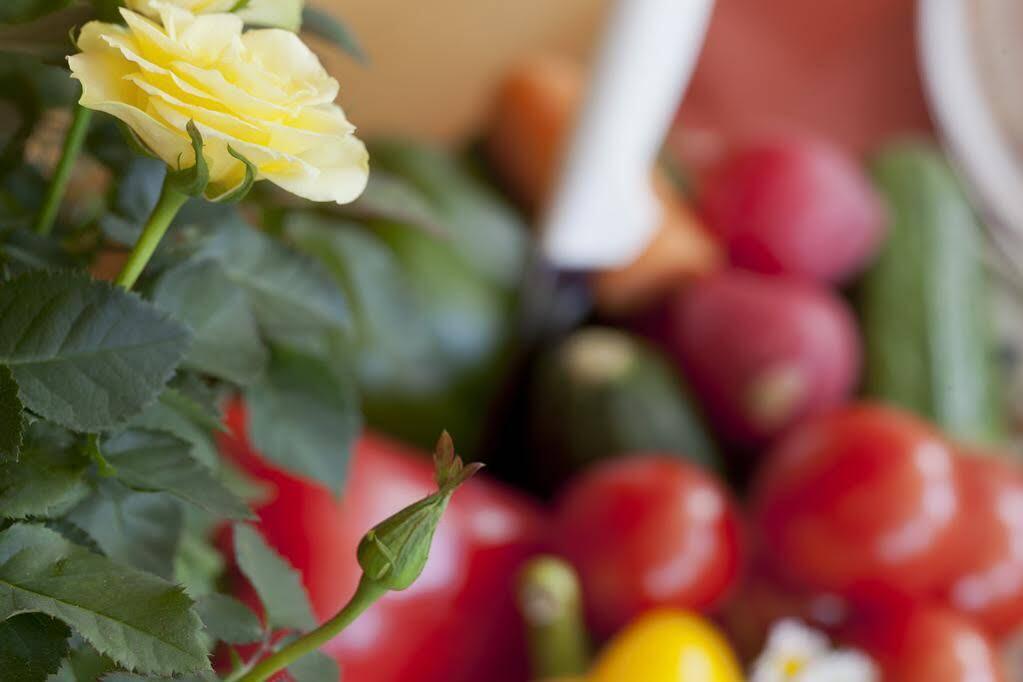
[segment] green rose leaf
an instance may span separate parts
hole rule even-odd
[[[234,529],[234,549],[239,568],[259,595],[266,612],[267,623],[270,627],[300,630],[308,630],[316,625],[307,594],[297,571],[273,550],[256,529],[246,524],[235,524]]]
[[[383,172],[374,171],[370,176],[367,186],[362,195],[352,203],[345,206],[330,207],[332,212],[341,216],[350,216],[360,220],[382,220],[413,225],[442,236],[446,233],[445,218],[414,185],[399,176]]]
[[[334,17],[328,12],[311,7],[304,7],[302,13],[302,26],[303,30],[328,41],[339,47],[359,62],[364,64],[368,63],[368,59],[363,49],[353,33],[345,24]]]
[[[159,399],[130,421],[128,427],[163,432],[176,436],[190,445],[193,457],[214,471],[219,465],[219,455],[213,434],[221,428],[218,415],[209,413],[205,407],[181,391],[174,388],[168,388],[161,394]]]
[[[286,669],[295,682],[337,682],[341,677],[341,672],[337,662],[326,654],[316,651],[301,658]]]
[[[0,464],[0,515],[13,519],[22,519],[30,516],[45,517],[66,510],[83,498],[89,492],[83,477],[89,462],[82,452],[73,447],[71,442],[57,442],[41,433],[46,426],[36,423],[29,431],[20,461]]]
[[[308,257],[295,252],[239,220],[224,221],[196,255],[195,260],[213,259],[219,262],[230,279],[246,290],[259,327],[267,337],[278,340],[302,341],[346,330],[348,323],[347,310],[342,292],[319,263]]]
[[[52,674],[58,671],[62,658],[68,653],[70,630],[64,623],[39,613],[25,613],[0,622],[0,668],[6,679],[22,682],[44,682]]]
[[[210,260],[182,263],[167,272],[157,281],[152,300],[160,307],[191,328],[195,338],[183,364],[191,368],[242,385],[250,384],[260,376],[267,365],[268,353],[261,340],[259,329],[245,290],[230,278],[218,262]]]
[[[64,661],[59,672],[50,678],[47,682],[95,682],[101,679],[103,674],[113,671],[117,666],[107,657],[100,654],[89,646],[80,644],[78,648],[74,648]]]
[[[9,366],[20,388],[19,396],[27,408],[46,418],[77,431],[98,431],[108,429],[135,415],[156,398],[187,349],[189,340],[188,331],[154,306],[110,284],[93,280],[85,273],[61,272],[31,272],[0,284],[0,363]]]
[[[197,604],[197,610],[209,633],[218,640],[232,644],[244,644],[260,640],[263,636],[263,627],[257,615],[243,603],[232,597],[217,592],[201,597]]]
[[[189,594],[194,597],[215,592],[226,565],[223,554],[215,544],[215,535],[221,521],[193,507],[185,507],[185,527],[175,557],[174,568],[175,582],[184,586]]]
[[[135,492],[113,481],[102,481],[93,495],[69,512],[68,520],[94,540],[105,555],[114,560],[167,579],[174,578],[174,563],[183,528],[183,513],[179,502],[165,494]]]
[[[0,232],[0,262],[11,276],[17,275],[33,270],[67,268],[75,265],[75,261],[56,243],[52,240],[25,229],[12,229],[6,232]]]
[[[171,677],[157,676],[150,676],[119,672],[115,672],[107,675],[102,678],[101,682],[216,682],[220,679],[212,673],[202,673]]]
[[[428,146],[396,141],[382,141],[371,146],[371,155],[377,168],[398,176],[415,186],[430,202],[441,218],[452,245],[467,266],[480,274],[489,282],[506,290],[516,287],[521,279],[528,251],[527,232],[520,217],[492,189],[475,177],[455,158]]]
[[[362,426],[354,378],[341,377],[336,363],[283,347],[273,348],[272,361],[265,377],[245,391],[249,414],[249,433],[254,443],[265,455],[289,470],[327,485],[338,492],[345,481],[350,450]]]
[[[0,365],[0,463],[17,461],[22,446],[24,426],[23,406],[18,396],[18,387],[13,375],[8,367]]]
[[[72,627],[90,644],[125,667],[149,673],[171,674],[209,670],[210,664],[200,638],[201,623],[189,599],[180,588],[162,579],[116,563],[70,543],[54,531],[35,525],[17,524],[0,533],[0,620],[23,613],[38,612],[60,619]]]
[[[55,12],[69,5],[71,0],[5,0],[0,5],[0,23],[19,23],[29,21],[50,13]]]
[[[248,506],[227,489],[206,466],[193,457],[188,443],[170,434],[132,429],[106,440],[102,448],[103,455],[115,471],[117,478],[130,487],[145,491],[163,491],[218,516],[236,519],[252,518],[252,513]]]

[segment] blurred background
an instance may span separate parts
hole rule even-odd
[[[718,0],[695,80],[687,97],[681,120],[691,128],[707,128],[724,135],[744,135],[774,126],[807,129],[838,138],[856,150],[866,150],[883,135],[930,129],[915,58],[914,3],[909,0],[863,0],[853,3],[824,3],[811,0],[774,0],[770,3]],[[476,135],[488,120],[499,83],[513,63],[539,52],[555,52],[588,62],[610,3],[605,0],[522,0],[513,4],[496,0],[435,0],[424,7],[402,0],[320,0],[316,4],[348,20],[373,60],[366,69],[337,54],[329,58],[331,71],[338,75],[351,116],[367,133],[397,133],[455,143]]]

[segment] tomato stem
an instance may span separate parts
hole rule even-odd
[[[116,284],[126,289],[132,289],[178,212],[187,200],[188,196],[171,187],[165,178],[158,201],[144,227],[141,235],[117,279]]]
[[[526,626],[533,677],[538,680],[578,675],[585,672],[589,663],[589,644],[583,616],[581,590],[577,576],[573,568],[561,559],[545,556],[529,561],[520,576],[518,601]]]
[[[61,155],[46,192],[42,208],[37,216],[34,228],[37,233],[45,236],[50,234],[69,182],[74,165],[84,143],[93,111],[76,104],[71,125],[66,135]]]
[[[263,682],[307,654],[313,653],[339,634],[360,615],[388,591],[386,587],[363,574],[355,593],[346,605],[332,618],[316,629],[304,635],[254,666],[251,670],[238,680],[238,682]]]

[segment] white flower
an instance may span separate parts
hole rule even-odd
[[[854,650],[839,650],[828,654],[811,662],[796,679],[800,682],[877,682],[880,678],[876,666],[866,655]]]
[[[850,650],[832,651],[828,637],[794,620],[784,620],[774,626],[764,651],[754,664],[750,682],[878,682],[879,678],[877,671],[870,659],[858,652]]]

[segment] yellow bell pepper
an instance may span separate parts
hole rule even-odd
[[[700,616],[678,610],[657,610],[644,615],[616,636],[599,657],[586,682],[743,682],[744,678],[741,668],[728,643],[715,627]]]

